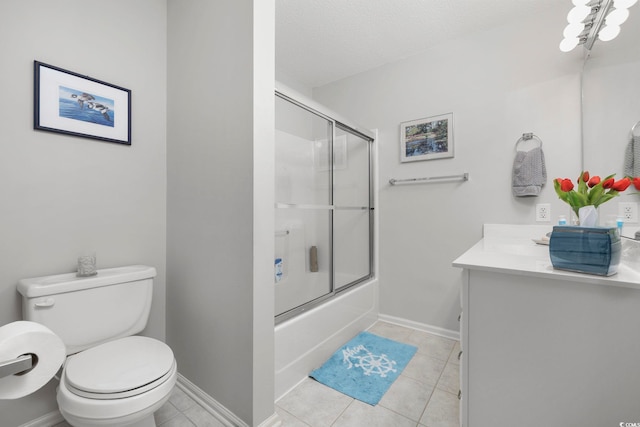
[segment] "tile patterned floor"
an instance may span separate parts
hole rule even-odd
[[[376,407],[372,406],[349,397],[308,378],[276,402],[276,410],[284,427],[459,427],[459,402],[457,396],[459,385],[459,343],[420,331],[384,322],[377,322],[369,331],[373,333],[418,347],[418,351]],[[201,407],[176,386],[169,400],[155,415],[157,427],[223,427],[223,424]],[[70,427],[64,421],[54,427]]]
[[[342,394],[311,379],[307,378],[291,391],[276,402],[276,410],[282,421],[284,427],[459,427],[459,401],[457,396],[459,388],[459,342],[401,326],[379,321],[369,331],[379,335],[418,347],[418,351],[398,378],[376,406],[372,406]]]

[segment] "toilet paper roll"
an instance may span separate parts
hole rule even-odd
[[[66,358],[66,347],[59,337],[46,327],[38,323],[27,321],[16,321],[0,327],[0,362],[5,362],[26,354],[35,355],[33,368],[25,373],[18,375],[11,375],[0,378],[0,399],[16,399],[35,392],[47,383],[57,372]]]

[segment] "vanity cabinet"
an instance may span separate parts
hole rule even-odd
[[[498,233],[498,237],[488,235],[485,226],[485,238],[454,262],[454,266],[462,268],[461,367],[461,425],[466,427],[549,426],[618,426],[622,423],[640,423],[640,274],[633,268],[622,264],[616,276],[604,277],[553,270],[548,255],[548,247],[532,244],[530,233],[519,230],[525,237],[517,237],[517,233]]]

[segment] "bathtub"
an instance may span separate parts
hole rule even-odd
[[[323,304],[275,326],[275,395],[276,401],[308,376],[310,371],[320,366],[341,346],[360,332],[370,327],[378,318],[379,311],[378,296],[378,280],[375,278],[348,290]]]

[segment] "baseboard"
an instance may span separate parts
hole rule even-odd
[[[186,394],[225,426],[230,427],[249,427],[244,421],[239,418],[232,412],[182,375],[179,372],[176,385],[179,388]]]
[[[64,418],[58,410],[55,410],[44,415],[38,418],[21,425],[20,427],[51,427],[55,425],[64,421]]]
[[[225,426],[230,427],[249,427],[247,424],[224,406],[194,384],[185,377],[178,373],[178,377],[176,386],[180,389]],[[275,412],[271,417],[261,423],[258,427],[281,427],[281,420]]]
[[[273,415],[259,425],[259,427],[282,427],[282,422],[280,418],[277,413],[274,413]]]
[[[383,314],[379,314],[378,318],[379,320],[422,331],[446,338],[458,341],[460,340],[460,332],[458,331],[450,330],[402,318]]]

